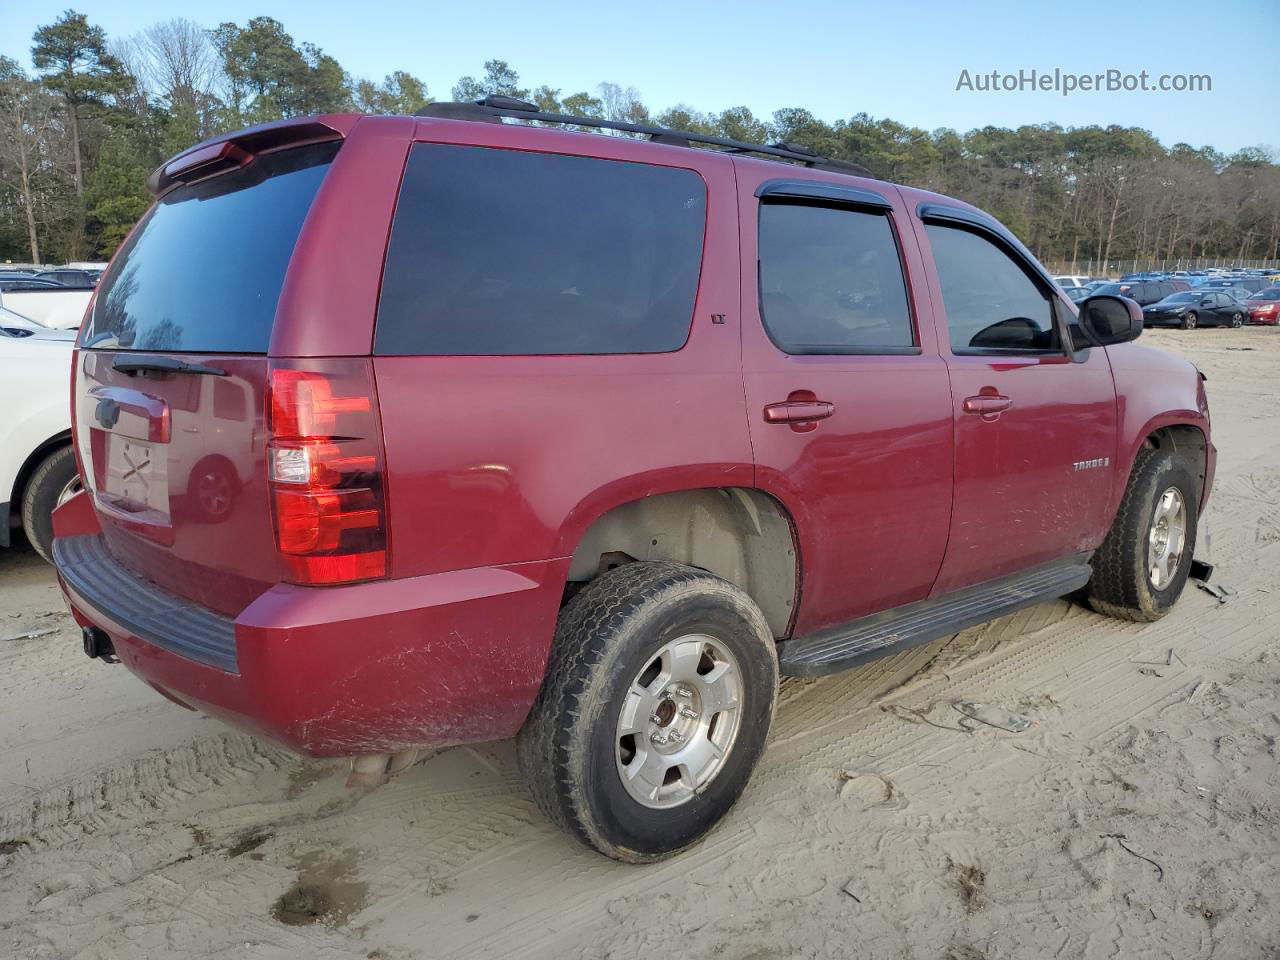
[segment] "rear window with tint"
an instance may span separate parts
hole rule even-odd
[[[185,352],[266,353],[288,264],[305,218],[339,145],[331,143],[264,155],[244,169],[194,185],[180,187],[160,199],[140,223],[101,281],[85,342],[102,349]]]
[[[424,144],[413,147],[406,170],[388,249],[377,323],[376,352],[383,355],[527,355],[649,353],[675,351],[687,340],[698,283],[705,223],[705,183],[693,171],[625,162],[485,148]]]

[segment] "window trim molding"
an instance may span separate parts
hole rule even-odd
[[[814,181],[770,180],[755,191],[761,202],[757,204],[756,235],[757,244],[756,273],[757,311],[763,331],[776,348],[787,356],[917,356],[922,354],[917,315],[914,305],[904,259],[902,242],[892,216],[893,206],[875,192]],[[887,223],[897,259],[907,313],[908,329],[913,343],[902,345],[823,345],[787,344],[781,341],[772,330],[765,312],[760,244],[762,211],[767,206],[817,207],[870,216],[883,217]],[[766,191],[771,184],[807,186],[812,183],[829,186],[842,193],[862,194],[875,199],[875,203],[833,198],[825,195]]]
[[[837,203],[888,211],[893,209],[892,203],[882,194],[868,189],[852,187],[820,180],[796,180],[778,178],[764,181],[753,193],[758,198],[812,200],[829,201]]]
[[[917,208],[917,214],[922,222],[967,229],[983,235],[1003,248],[1037,284],[1045,288],[1041,291],[1052,298],[1057,287],[1053,279],[1015,235],[995,219],[979,212],[937,202],[922,202]]]

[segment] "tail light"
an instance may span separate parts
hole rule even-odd
[[[285,580],[304,585],[330,585],[382,578],[387,575],[388,555],[383,452],[375,386],[370,361],[358,358],[272,361],[270,380],[270,434],[268,458],[277,545],[285,566]]]

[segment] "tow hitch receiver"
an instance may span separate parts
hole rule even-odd
[[[99,628],[91,626],[85,626],[82,631],[84,652],[90,659],[100,659],[105,663],[114,664],[119,662],[109,635]]]

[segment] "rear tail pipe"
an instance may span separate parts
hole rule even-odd
[[[81,629],[85,655],[92,659],[101,659],[104,663],[113,664],[118,662],[110,636],[100,628],[92,626],[86,626]]]

